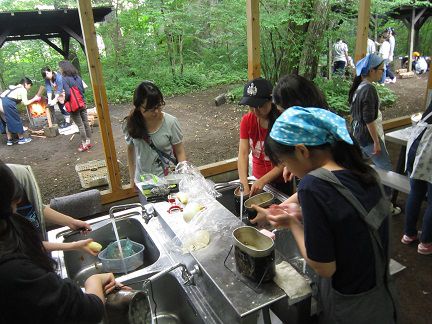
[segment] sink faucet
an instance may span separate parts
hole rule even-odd
[[[151,218],[155,216],[155,210],[153,204],[142,205],[139,203],[133,203],[131,204],[126,204],[122,205],[114,206],[110,208],[109,213],[111,219],[122,219],[137,215],[137,214],[143,218],[147,225]],[[140,208],[139,212],[137,210],[127,214],[119,216],[114,216],[114,212],[121,210],[131,209],[129,208]]]
[[[143,285],[143,289],[145,290],[150,283],[153,282],[161,277],[174,270],[177,268],[181,268],[181,272],[183,280],[184,280],[183,284],[188,285],[195,285],[194,278],[194,274],[198,275],[202,272],[197,264],[194,265],[192,270],[190,272],[184,263],[178,263],[166,269],[165,269],[150,277],[145,281]]]

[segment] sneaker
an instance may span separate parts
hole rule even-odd
[[[78,149],[79,152],[83,152],[88,150],[89,148],[87,145],[83,144],[81,144]]]
[[[417,250],[419,254],[427,255],[432,254],[432,243],[420,243],[418,244],[418,248]]]
[[[401,238],[401,243],[408,245],[418,240],[418,236],[417,235],[411,236],[403,235],[402,240]]]
[[[88,150],[92,148],[94,145],[95,144],[89,143],[87,144],[86,145],[88,149]]]
[[[7,140],[7,141],[6,145],[11,146],[15,143],[11,140]]]
[[[393,83],[396,83],[396,78],[395,76],[392,80],[391,78],[391,82]]]
[[[30,142],[33,140],[30,138],[22,138],[18,140],[18,144],[25,144]]]

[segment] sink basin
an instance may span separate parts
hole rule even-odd
[[[120,220],[116,222],[118,232],[120,239],[127,238],[145,246],[143,258],[144,262],[139,269],[149,266],[157,261],[160,255],[160,252],[151,238],[148,234],[139,220],[132,218]],[[68,277],[78,284],[82,286],[87,278],[94,274],[104,272],[101,264],[98,258],[81,251],[64,251],[64,262]],[[72,235],[64,239],[64,242],[70,242],[90,238],[99,243],[105,248],[110,242],[115,241],[115,235],[111,223],[85,235],[79,234]]]
[[[152,282],[148,287],[151,304],[151,307],[156,318],[158,324],[166,324],[185,323],[204,324],[205,322],[201,317],[193,305],[188,295],[183,288],[183,286],[176,278],[173,274],[169,273]],[[143,281],[155,273],[151,273],[123,282],[127,285],[136,290],[142,290]]]

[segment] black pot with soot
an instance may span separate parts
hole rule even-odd
[[[275,252],[273,240],[260,232],[256,228],[249,226],[245,226],[237,228],[233,232],[233,236],[235,252],[235,258],[236,268],[238,272],[255,282],[264,282],[271,281],[275,274]]]

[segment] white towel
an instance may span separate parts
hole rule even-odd
[[[276,265],[276,274],[273,280],[287,295],[289,297],[288,304],[291,305],[305,298],[310,295],[312,291],[309,284],[304,277],[297,272],[288,262],[284,261]]]

